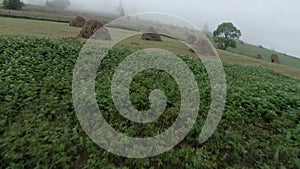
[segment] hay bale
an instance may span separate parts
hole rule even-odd
[[[112,40],[111,36],[108,29],[106,27],[102,27],[101,29],[96,32],[93,36],[94,39],[103,40],[110,40],[108,41]]]
[[[271,56],[271,62],[274,63],[280,64],[279,57],[277,55],[273,54]]]
[[[70,26],[75,27],[83,27],[85,25],[86,21],[83,17],[79,16],[77,17],[73,20],[71,21]]]
[[[141,38],[143,39],[141,40],[154,41],[162,41],[162,40],[160,36],[154,29],[155,28],[150,27],[152,28],[149,29],[144,33],[143,34]]]
[[[186,38],[186,43],[191,44],[192,44],[197,40],[196,36],[192,35],[188,35],[187,40]]]
[[[225,50],[225,48],[223,44],[222,43],[218,43],[216,47],[216,48],[221,50]]]
[[[87,22],[82,29],[79,35],[79,37],[84,38],[89,38],[96,32],[105,25],[99,21],[95,20],[91,20]]]
[[[263,58],[259,53],[256,57],[256,59],[264,60],[263,59]]]
[[[197,40],[193,43],[192,48],[192,50],[198,54],[205,56],[215,56],[215,52],[214,52],[213,48],[209,42],[209,41],[203,38],[201,38]]]

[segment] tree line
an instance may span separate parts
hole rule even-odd
[[[0,0],[1,3],[2,1],[3,6],[3,8],[8,9],[18,10],[22,9],[22,6],[23,8],[25,4],[20,0],[3,0],[3,1]],[[48,7],[54,8],[65,9],[70,5],[70,0],[48,0],[45,2],[45,6]]]

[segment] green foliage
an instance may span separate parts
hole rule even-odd
[[[168,168],[299,168],[300,144],[300,94],[300,81],[257,67],[225,64],[228,86],[227,103],[223,118],[215,134],[203,146],[197,142],[210,105],[210,86],[205,68],[199,60],[183,56],[180,56],[192,70],[198,83],[201,96],[201,102],[199,116],[192,130],[185,139],[173,149],[156,157],[144,159],[129,159],[110,154],[91,141],[83,131],[76,117],[72,102],[72,76],[75,63],[79,52],[82,47],[80,43],[74,42],[70,43],[56,42],[44,39],[25,38],[27,39],[0,39],[0,157],[1,161],[0,168]],[[137,75],[130,86],[130,94],[133,105],[139,109],[147,109],[149,105],[148,96],[150,91],[157,88],[165,91],[168,99],[167,108],[162,117],[158,120],[148,124],[140,125],[128,121],[119,114],[113,103],[110,92],[110,85],[114,70],[123,59],[133,52],[127,50],[112,50],[100,65],[96,80],[97,99],[99,107],[103,112],[105,119],[117,130],[131,136],[152,136],[162,132],[172,124],[176,118],[180,107],[180,94],[176,82],[166,73],[155,70],[147,70]]]
[[[218,26],[217,30],[214,31],[213,34],[214,41],[223,45],[225,50],[229,47],[235,48],[236,46],[236,41],[240,38],[241,34],[241,31],[236,28],[233,24],[229,22],[230,23],[222,23],[222,24]]]
[[[8,9],[20,10],[24,5],[24,3],[19,0],[3,0],[3,8]]]
[[[70,4],[70,0],[47,0],[45,4],[45,6],[55,8],[66,9]]]

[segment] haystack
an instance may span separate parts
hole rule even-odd
[[[256,57],[256,59],[264,60],[263,59],[263,58],[259,53]]]
[[[198,54],[205,56],[215,56],[215,52],[214,52],[213,48],[209,42],[209,41],[203,38],[201,38],[197,40],[193,43],[192,47],[193,51],[197,53]]]
[[[187,40],[186,38],[186,43],[191,44],[192,44],[198,39],[193,35],[188,35]]]
[[[222,43],[218,43],[216,47],[218,49],[222,50],[226,50],[223,44]]]
[[[77,27],[83,27],[85,25],[86,21],[83,17],[79,16],[77,17],[73,20],[71,21],[70,26]]]
[[[101,29],[96,32],[93,36],[94,39],[103,40],[110,40],[108,41],[112,40],[111,36],[108,29],[106,27],[102,27]]]
[[[141,38],[143,39],[141,40],[154,41],[162,41],[161,37],[160,36],[154,29],[155,28],[150,27],[152,28],[150,28],[144,33],[143,34]]]
[[[277,55],[273,54],[271,56],[271,62],[274,63],[280,64],[279,57]]]
[[[79,35],[79,37],[84,38],[89,38],[101,28],[105,25],[99,21],[95,20],[91,20],[87,22],[84,26]]]

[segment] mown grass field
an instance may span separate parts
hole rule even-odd
[[[14,10],[4,9],[2,8],[2,4],[0,2],[0,16],[13,17],[20,17],[31,18],[37,20],[39,19],[44,20],[49,20],[61,22],[66,22],[66,23],[71,21],[77,16],[82,16],[87,19],[96,19],[100,20],[105,23],[106,23],[112,20],[112,18],[111,17],[101,16],[85,12],[79,11],[69,11],[41,6],[27,4],[21,9],[23,10]]]
[[[75,37],[80,33],[81,28],[77,28],[71,27],[66,23],[33,20],[12,18],[0,17],[0,22],[3,23],[0,29],[0,37],[40,37],[54,39],[61,39],[65,37]],[[289,61],[289,57],[286,57],[288,62],[285,62],[291,66],[278,65],[265,61],[258,60],[241,55],[219,50],[218,51],[219,55],[223,62],[232,63],[232,64],[253,65],[262,66],[284,74],[292,76],[296,78],[300,78],[300,70],[293,67],[295,67],[300,59],[292,59],[295,61]],[[148,42],[143,41],[137,36],[127,39],[126,42],[119,45],[120,48],[131,48],[132,50],[136,50],[143,49],[149,47],[162,47],[167,50],[172,51],[176,54],[190,55],[194,55],[189,49],[180,42],[163,36],[164,45],[162,45],[162,42]],[[122,30],[114,28],[111,28],[112,32],[110,32],[118,37],[123,35],[117,35],[120,34],[129,34],[133,32],[126,30]],[[111,41],[106,43],[112,43]]]
[[[264,61],[270,62],[271,60],[271,55],[274,54],[278,55],[281,64],[299,69],[300,69],[300,59],[281,53],[274,51],[261,47],[248,44],[239,44],[238,43],[237,48],[230,48],[229,51],[242,55],[248,56],[254,58],[259,54],[263,57]]]
[[[66,23],[53,22],[45,21],[34,20],[22,19],[3,17],[0,17],[0,21],[1,25],[0,30],[0,37],[22,37],[26,36],[31,37],[35,36],[37,37],[41,37],[53,39],[57,39],[65,37],[74,37],[78,35],[81,29],[79,28],[71,27]]]

